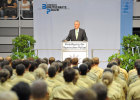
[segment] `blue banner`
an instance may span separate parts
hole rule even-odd
[[[133,23],[133,0],[121,0],[121,31],[120,36],[121,34],[120,39],[121,44],[123,41],[123,36],[127,36],[128,34],[132,35]],[[122,45],[121,47],[121,54],[122,52]]]

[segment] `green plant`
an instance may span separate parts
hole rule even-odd
[[[123,39],[123,43],[121,43],[122,47],[123,54],[115,54],[109,57],[108,59],[109,63],[112,59],[119,58],[121,62],[120,68],[121,67],[127,70],[128,71],[134,68],[134,63],[136,59],[140,59],[140,37],[137,35],[127,35],[129,36],[124,36]]]
[[[28,58],[32,57],[37,58],[37,56],[35,56],[35,51],[33,50],[34,46],[35,41],[36,42],[33,38],[32,36],[26,35],[21,35],[17,37],[12,40],[12,43],[14,47],[13,47],[12,51],[12,55],[11,56],[13,60],[18,59]]]

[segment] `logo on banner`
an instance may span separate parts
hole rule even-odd
[[[56,4],[51,4],[45,3],[47,4],[42,4],[42,9],[45,10],[46,10],[46,14],[48,14],[53,11],[57,11],[64,10],[68,9],[67,6],[59,6]]]
[[[124,14],[128,14],[130,9],[131,3],[132,0],[124,0],[122,3],[122,13]]]

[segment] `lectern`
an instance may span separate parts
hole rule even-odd
[[[62,50],[61,48],[62,52],[62,60],[66,60],[64,59],[69,57],[72,58],[77,57],[79,59],[79,63],[82,63],[82,60],[87,57],[88,57],[88,42],[86,41],[68,41],[66,42],[62,42]]]

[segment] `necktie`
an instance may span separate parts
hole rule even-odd
[[[76,30],[76,40],[78,37],[78,30]]]

